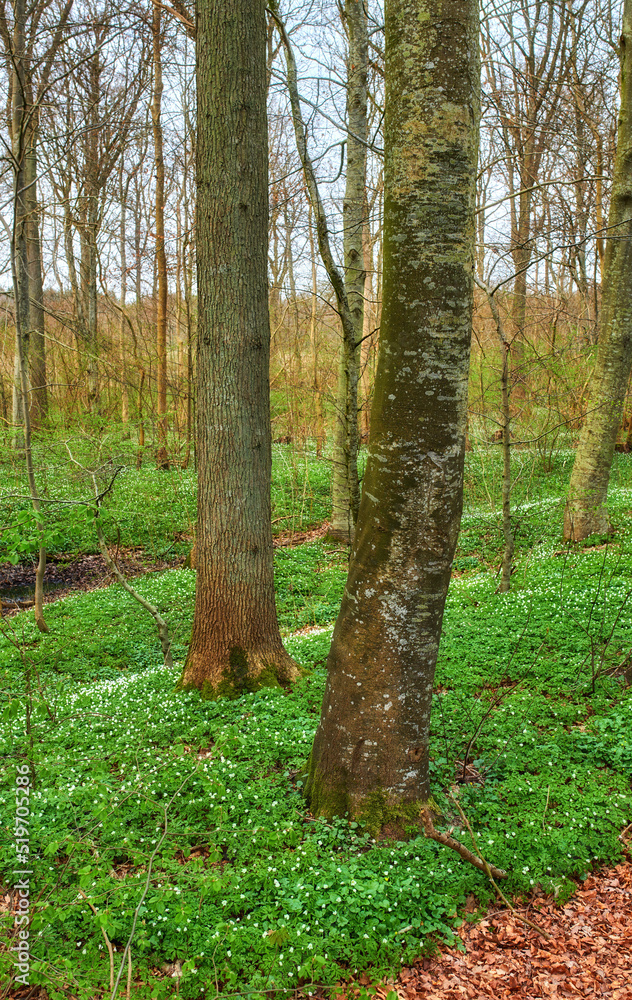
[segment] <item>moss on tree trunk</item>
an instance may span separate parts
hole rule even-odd
[[[462,509],[463,471],[473,290],[475,192],[479,113],[478,7],[474,0],[388,0],[386,10],[385,202],[383,312],[368,462],[347,582],[328,660],[328,676],[321,716],[310,759],[306,792],[313,811],[327,816],[343,813],[369,818],[371,827],[389,826],[397,816],[410,821],[429,801],[429,728],[433,681],[445,602]]]
[[[609,532],[610,525],[606,504],[611,466],[632,364],[632,0],[625,0],[621,40],[621,98],[611,202],[606,241],[602,304],[596,361],[593,373],[589,406],[574,462],[564,520],[564,539],[579,541],[591,534]]]
[[[344,327],[336,403],[336,426],[334,444],[332,486],[332,523],[329,537],[347,543],[351,542],[358,512],[360,493],[357,461],[359,440],[358,417],[358,390],[360,370],[359,346],[362,339],[364,314],[365,280],[363,245],[363,233],[366,217],[367,99],[368,47],[367,16],[363,0],[345,0],[343,19],[348,37],[346,114],[348,131],[346,143],[347,153],[346,183],[343,206],[344,280],[351,321],[348,327]]]

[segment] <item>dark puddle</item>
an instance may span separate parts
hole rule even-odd
[[[46,603],[79,591],[86,591],[109,585],[113,579],[101,555],[94,554],[71,557],[48,557],[44,583],[44,599]],[[14,566],[8,563],[0,563],[0,612],[4,617],[32,606],[34,597],[36,562],[21,562]],[[128,550],[119,552],[117,559],[118,565],[125,576],[134,577],[148,572],[171,568],[181,563],[182,559],[152,561],[140,550]]]

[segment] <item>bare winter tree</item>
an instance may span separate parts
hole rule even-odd
[[[21,353],[26,363],[31,362],[30,394],[32,415],[36,421],[43,419],[47,412],[47,397],[41,251],[37,194],[38,170],[38,145],[42,100],[46,99],[60,48],[65,39],[73,0],[59,4],[51,0],[42,0],[29,8],[24,0],[17,0],[10,14],[4,1],[0,5],[0,36],[8,80],[9,128],[16,195],[14,204],[17,225],[16,258],[17,287],[16,308],[22,339],[21,346],[16,344],[15,378],[13,400],[13,422],[18,428],[24,420],[19,359]]]
[[[86,400],[89,411],[98,406],[99,388],[98,360],[99,350],[98,324],[99,244],[104,217],[111,199],[110,181],[117,176],[117,166],[126,146],[140,101],[148,82],[148,47],[143,32],[139,33],[134,46],[128,49],[121,73],[121,53],[125,40],[109,9],[94,8],[81,35],[64,53],[66,75],[62,83],[63,119],[51,112],[47,117],[47,158],[56,192],[63,200],[66,257],[70,283],[74,293],[75,321],[78,345],[85,351]],[[79,260],[76,254],[77,237],[79,245]]]

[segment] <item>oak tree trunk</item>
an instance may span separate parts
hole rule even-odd
[[[313,812],[327,816],[349,814],[366,819],[371,826],[396,828],[406,817],[417,821],[430,796],[428,745],[433,680],[445,602],[462,509],[463,471],[473,294],[474,221],[479,109],[478,4],[474,0],[386,0],[386,73],[384,271],[380,350],[371,423],[371,444],[347,583],[328,660],[328,677],[321,716],[309,763],[307,794]]]
[[[632,0],[625,0],[621,38],[621,98],[611,202],[607,231],[603,289],[596,362],[593,374],[588,413],[581,434],[574,462],[564,520],[564,539],[579,541],[596,532],[602,533],[610,530],[606,501],[611,466],[632,364]]]
[[[265,45],[266,41],[265,0],[205,0],[198,7],[197,56],[198,120],[197,163],[197,247],[199,310],[197,416],[198,475],[197,574],[196,599],[192,639],[180,686],[200,688],[206,696],[238,695],[266,684],[287,684],[298,675],[298,667],[283,648],[275,612],[270,490],[271,476],[271,428],[269,406],[269,360],[270,338],[267,278],[268,201]]]

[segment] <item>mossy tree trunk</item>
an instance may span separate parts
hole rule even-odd
[[[417,818],[430,796],[428,748],[432,689],[444,607],[462,508],[463,470],[473,293],[475,195],[479,115],[478,8],[476,0],[386,0],[386,75],[384,277],[380,349],[371,424],[371,442],[348,578],[328,660],[328,677],[321,716],[309,763],[307,797],[315,814],[367,816],[374,828],[401,817]]]
[[[575,457],[564,520],[564,539],[579,541],[596,532],[602,533],[610,530],[606,501],[612,461],[632,364],[632,0],[625,0],[621,40],[621,98],[611,202],[607,231],[603,289],[596,362],[593,374],[588,412]]]
[[[196,603],[191,643],[180,686],[200,688],[207,696],[236,695],[264,684],[286,684],[295,678],[299,670],[282,645],[274,601],[270,487],[271,477],[271,430],[269,406],[269,360],[270,338],[267,278],[268,175],[265,54],[266,48],[265,0],[204,0],[198,5],[197,56],[198,126],[197,157],[198,362],[197,415],[198,498]]]
[[[363,245],[366,198],[368,34],[364,0],[346,0],[343,18],[348,40],[346,113],[347,129],[347,164],[343,216],[344,266],[345,289],[352,321],[349,331],[353,336],[343,335],[336,403],[336,427],[334,443],[332,489],[332,523],[330,537],[347,542],[351,541],[358,512],[360,495],[358,472],[358,389],[360,370],[359,346],[363,335],[365,276]]]

